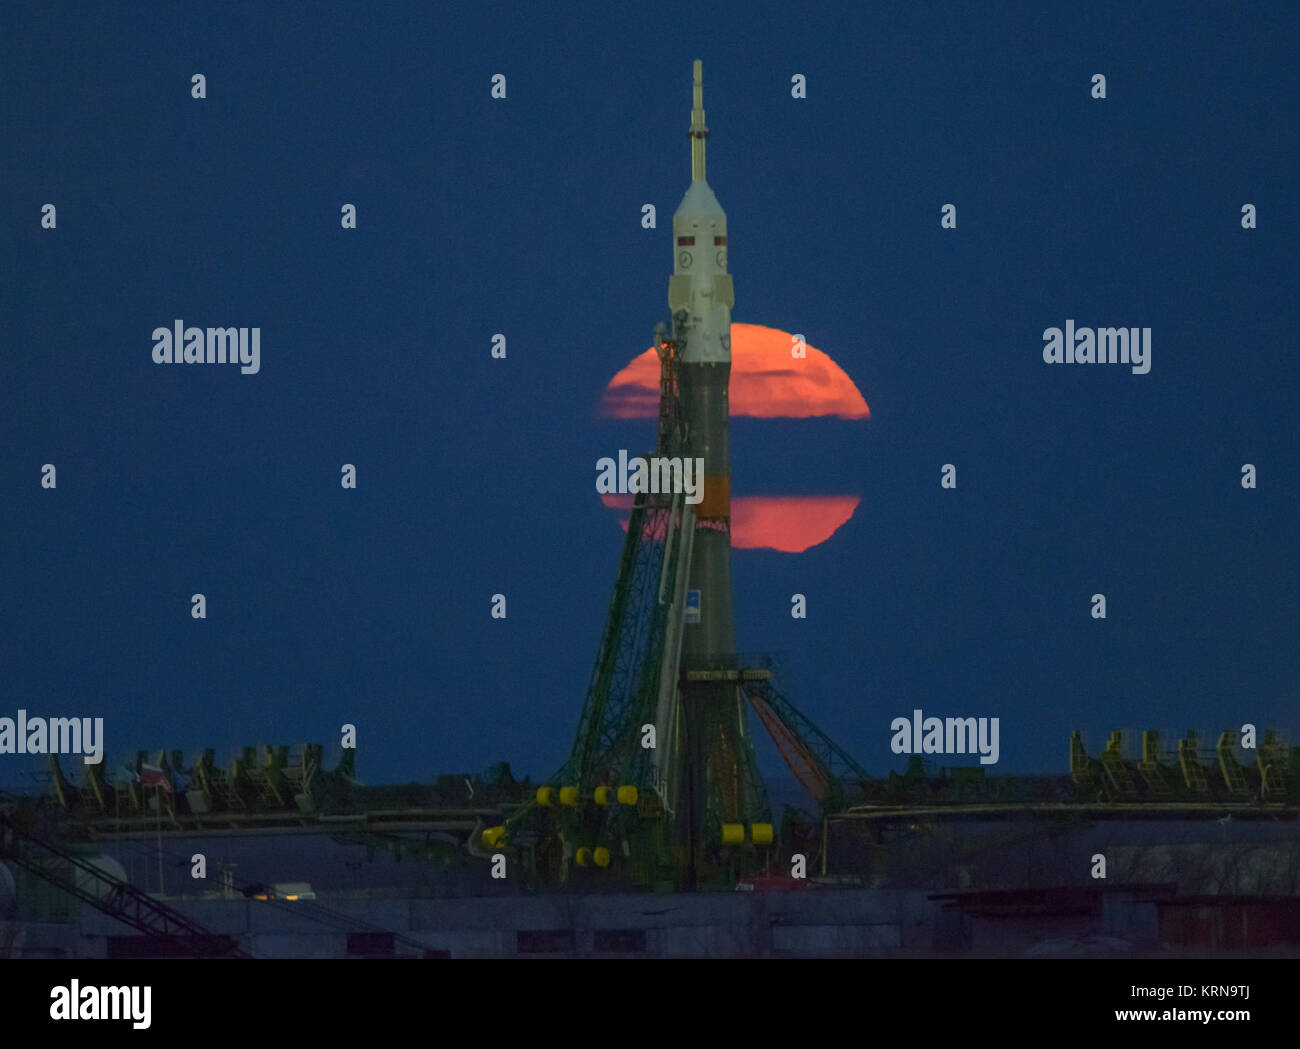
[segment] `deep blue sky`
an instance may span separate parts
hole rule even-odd
[[[873,408],[869,423],[736,420],[731,434],[735,490],[746,493],[862,493],[858,514],[828,542],[802,555],[737,551],[733,563],[738,647],[783,654],[791,698],[876,773],[904,764],[888,751],[890,719],[912,711],[1001,717],[1001,771],[1064,770],[1070,728],[1083,727],[1096,750],[1110,728],[1298,725],[1297,412],[1297,10],[1293,3],[1191,10],[1182,4],[841,5],[657,4],[609,15],[571,5],[352,5],[340,14],[304,5],[40,4],[0,11],[0,122],[4,137],[0,478],[2,714],[103,715],[115,765],[128,750],[322,740],[357,722],[363,778],[393,782],[510,761],[518,774],[546,775],[568,754],[609,597],[623,534],[594,494],[595,459],[652,441],[653,423],[611,424],[594,413],[601,388],[667,318],[670,217],[687,185],[691,59],[704,59],[710,182],[727,211],[737,319],[802,332],[846,369]],[[262,371],[152,364],[151,331],[175,320],[262,328]],[[1153,328],[1152,371],[1043,364],[1041,331],[1065,323]],[[32,759],[0,756],[0,782],[21,779]],[[358,205],[359,230],[339,229],[341,203]],[[508,334],[508,360],[489,358],[491,333]],[[1241,463],[1258,465],[1259,490],[1239,487]],[[958,230],[940,230],[939,207],[958,204]],[[492,593],[508,594],[509,619],[489,618]],[[808,595],[809,619],[790,619],[791,593]],[[942,463],[958,465],[958,490],[939,488]],[[190,619],[191,593],[208,596],[208,620]],[[1107,594],[1109,619],[1089,618],[1092,593]],[[489,99],[491,74],[508,76],[508,99]],[[358,490],[339,487],[343,462],[358,465]],[[58,230],[38,226],[43,203],[58,205]],[[1259,229],[1240,229],[1244,202],[1258,205]],[[57,491],[38,486],[44,462],[58,466]],[[658,205],[659,229],[640,228],[644,202]],[[192,73],[207,75],[208,99],[190,99]],[[1089,98],[1094,72],[1108,76],[1107,100]],[[808,99],[789,97],[794,72],[808,77]]]

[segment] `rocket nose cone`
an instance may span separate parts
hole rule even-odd
[[[723,211],[715,195],[707,183],[702,180],[691,182],[675,214],[679,216],[697,217],[722,215]]]

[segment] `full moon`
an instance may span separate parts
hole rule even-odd
[[[730,415],[765,419],[830,417],[853,420],[870,419],[870,408],[853,381],[826,353],[808,344],[804,358],[792,355],[795,339],[790,332],[758,325],[733,323],[731,327],[732,367],[729,393]],[[740,495],[733,490],[731,505],[731,546],[740,549],[769,549],[798,554],[829,539],[853,514],[862,499],[858,494],[835,494],[804,496]],[[653,346],[637,356],[611,379],[601,396],[600,411],[604,417],[620,419],[658,418],[660,365]],[[601,502],[622,512],[625,529],[632,496],[604,495]]]

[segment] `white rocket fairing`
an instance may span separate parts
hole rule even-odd
[[[700,60],[694,62],[693,107],[691,117],[692,181],[673,218],[675,253],[674,273],[670,279],[669,304],[672,313],[685,309],[688,315],[686,344],[679,359],[686,363],[718,363],[730,361],[730,311],[734,304],[733,280],[727,271],[727,218],[705,178],[705,144],[708,134],[702,102],[702,68]]]

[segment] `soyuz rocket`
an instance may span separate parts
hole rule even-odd
[[[731,657],[734,647],[730,561],[730,476],[728,441],[729,409],[728,396],[731,365],[730,312],[734,304],[733,281],[727,270],[727,218],[706,180],[705,162],[708,133],[702,101],[702,63],[696,59],[693,68],[693,104],[689,134],[691,146],[691,183],[673,217],[674,263],[668,297],[679,342],[678,381],[680,408],[686,436],[685,455],[704,459],[703,501],[696,507],[689,582],[692,603],[682,645],[682,669],[712,664]]]
[[[573,752],[561,773],[556,837],[549,839],[563,877],[567,856],[580,865],[608,866],[615,855],[630,856],[641,877],[658,885],[671,867],[679,889],[736,876],[738,864],[755,861],[754,847],[773,843],[770,812],[747,727],[742,681],[758,680],[764,668],[741,668],[734,650],[730,529],[729,405],[733,287],[727,268],[727,218],[706,180],[705,151],[708,132],[702,98],[702,67],[695,60],[690,128],[691,182],[672,220],[674,264],[668,290],[673,336],[662,323],[655,325],[655,347],[661,360],[658,458],[679,467],[677,490],[641,489],[633,507],[613,599]],[[699,466],[698,487],[685,483],[685,462]],[[551,786],[538,790],[539,807],[551,806]],[[594,788],[591,807],[579,804],[588,785]]]
[[[735,828],[752,816],[741,781],[753,758],[735,674],[730,543],[729,388],[731,365],[730,312],[734,304],[733,281],[727,270],[727,219],[706,179],[705,154],[708,133],[703,106],[701,61],[693,62],[693,104],[689,134],[691,149],[691,183],[673,217],[674,267],[667,294],[673,319],[678,403],[684,455],[703,460],[702,498],[684,525],[685,601],[673,640],[677,658],[671,684],[661,675],[661,689],[677,688],[677,705],[669,743],[677,773],[666,778],[675,817],[678,868],[685,873],[684,888],[693,888],[704,857],[718,845],[723,824]]]

